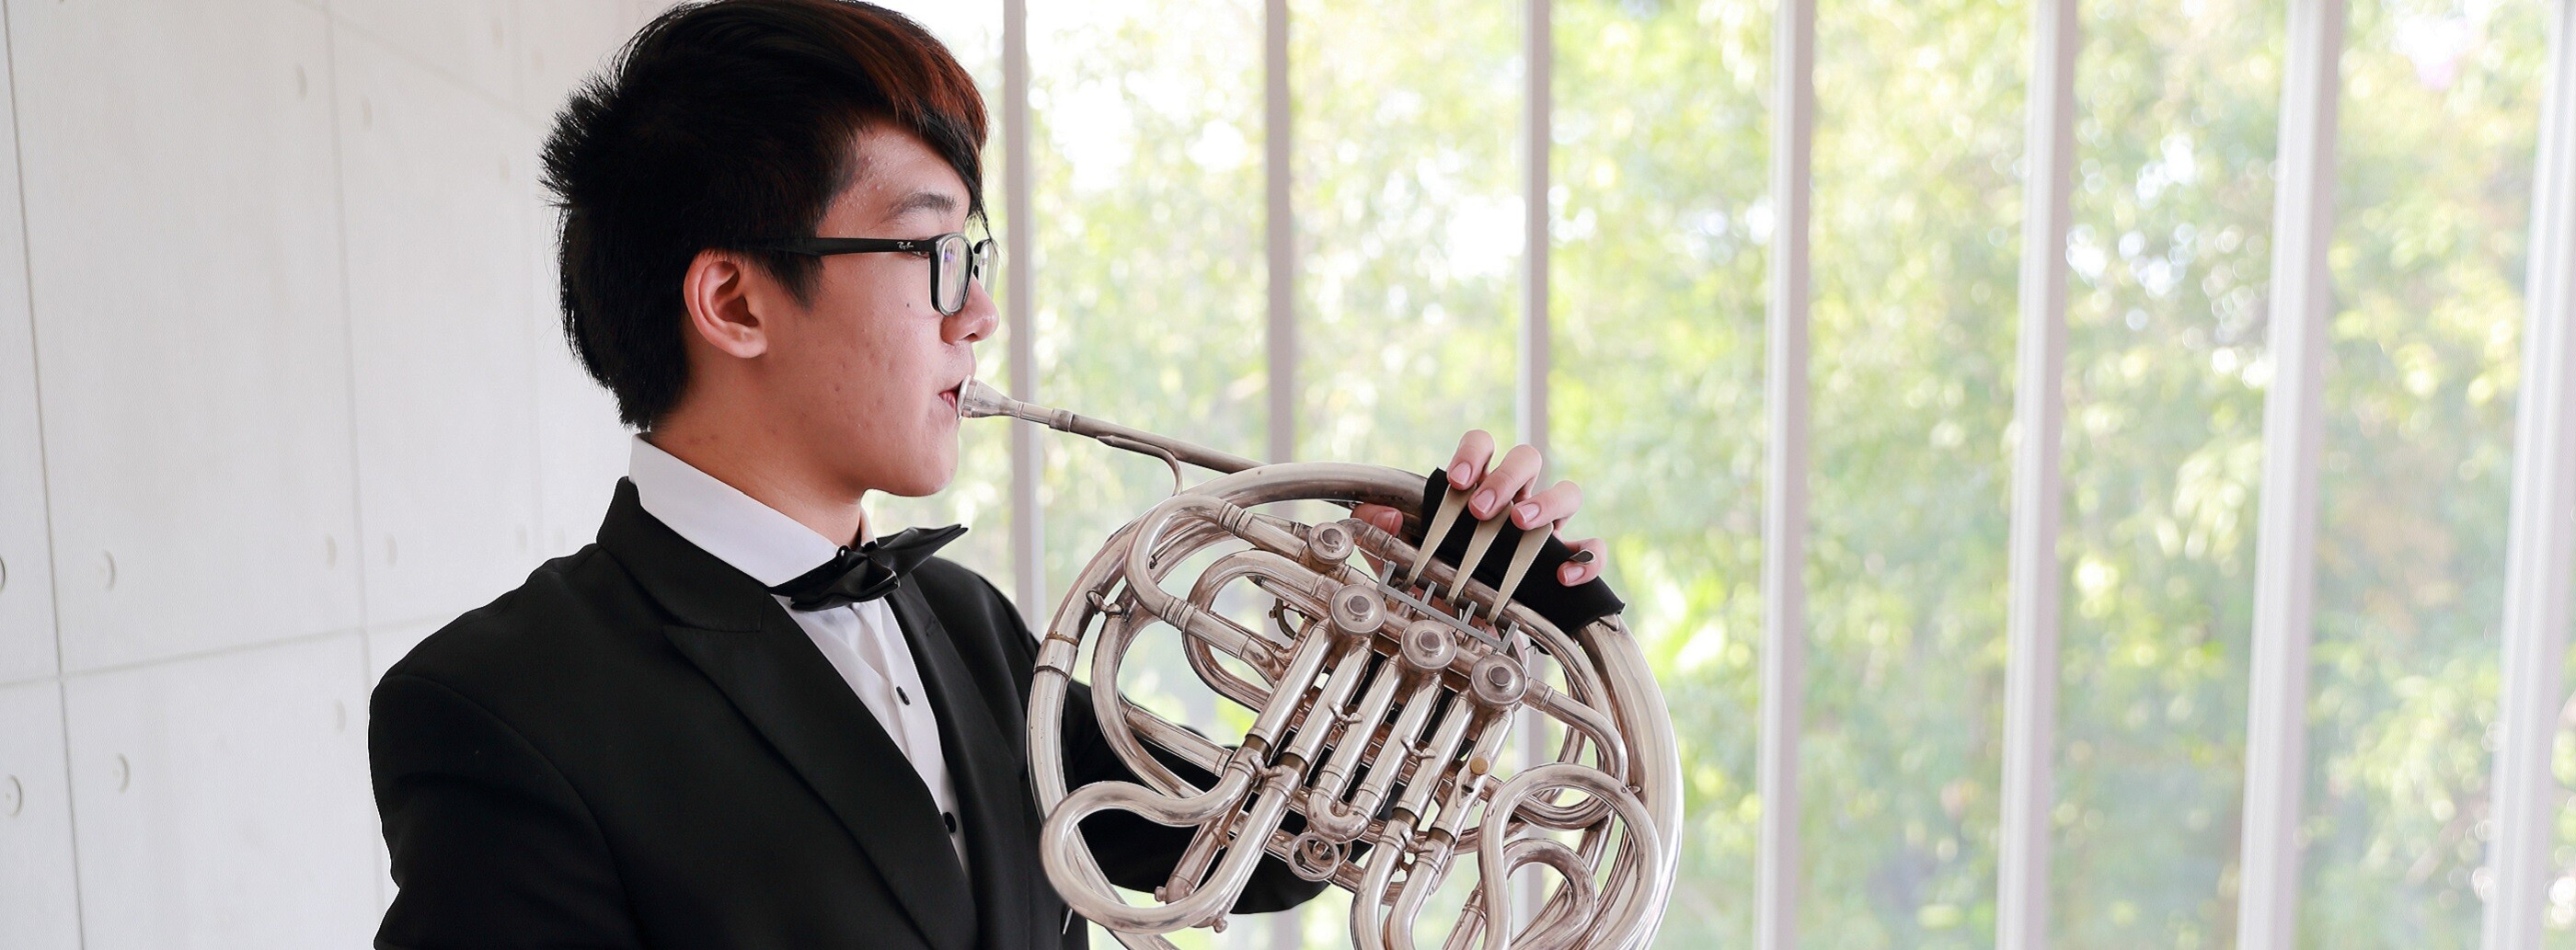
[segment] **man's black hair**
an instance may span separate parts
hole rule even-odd
[[[623,422],[648,429],[675,407],[687,380],[682,277],[699,251],[811,234],[831,203],[859,170],[850,139],[861,128],[878,122],[915,134],[954,169],[968,189],[970,218],[983,216],[980,157],[988,123],[981,95],[949,51],[918,24],[895,12],[849,0],[714,0],[675,7],[642,28],[606,70],[583,83],[560,113],[544,147],[545,183],[561,211],[560,272],[563,331],[589,373],[615,395]],[[802,299],[810,290],[817,262],[794,255],[752,251],[752,257]]]

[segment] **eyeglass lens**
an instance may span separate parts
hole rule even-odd
[[[970,245],[964,235],[948,235],[940,239],[935,249],[936,263],[934,270],[934,306],[944,315],[952,315],[963,309],[971,282],[984,279],[991,262],[993,242],[989,239]]]
[[[953,314],[962,310],[973,271],[967,260],[969,249],[963,235],[942,236],[935,249],[937,265],[934,269],[934,305],[942,314]]]

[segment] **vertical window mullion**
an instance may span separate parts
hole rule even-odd
[[[1286,462],[1295,458],[1298,343],[1295,309],[1295,235],[1291,189],[1293,132],[1289,78],[1289,14],[1287,0],[1264,0],[1263,57],[1266,294],[1267,416],[1267,453],[1269,462]],[[1272,950],[1295,950],[1303,945],[1302,914],[1295,911],[1273,915],[1269,938]]]
[[[1553,44],[1551,0],[1526,0],[1524,23],[1524,121],[1523,125],[1524,201],[1523,312],[1519,330],[1520,356],[1515,407],[1523,439],[1545,457],[1549,451],[1550,431],[1548,380],[1551,362],[1549,305],[1550,191]],[[1535,709],[1524,709],[1518,727],[1522,761],[1532,766],[1549,758],[1544,719]],[[1524,926],[1533,918],[1544,892],[1540,875],[1524,876],[1514,902],[1514,927]],[[1532,490],[1543,489],[1546,483],[1541,480]]]
[[[1549,177],[1551,109],[1552,27],[1550,0],[1526,0],[1525,29],[1524,204],[1523,318],[1519,330],[1521,356],[1516,409],[1524,441],[1545,453],[1548,448],[1549,423],[1547,381],[1550,358],[1548,279],[1549,255]]]
[[[2489,855],[2492,890],[2484,918],[2483,945],[2487,950],[2540,950],[2548,880],[2546,856],[2555,847],[2555,783],[2549,764],[2564,690],[2563,673],[2571,611],[2569,581],[2576,568],[2576,448],[2576,142],[2576,61],[2568,50],[2576,24],[2576,1],[2553,3],[2548,80],[2540,117],[2527,271],[2522,391],[2519,396],[2502,631],[2500,732],[2492,779],[2494,836]]]
[[[2066,243],[2069,227],[2073,140],[2074,65],[2080,42],[2077,0],[2041,0],[2033,7],[2033,43],[2027,107],[2027,143],[2015,417],[2017,429],[2009,551],[2008,657],[1997,945],[2003,950],[2039,950],[2047,945],[2049,860],[2060,622],[2061,569],[2057,552],[2062,493],[2062,381],[2066,328]]]
[[[1292,128],[1288,62],[1289,18],[1287,0],[1264,0],[1264,102],[1266,215],[1268,419],[1268,453],[1270,462],[1290,461],[1295,455],[1298,340],[1295,313],[1295,237],[1291,189]]]
[[[1757,777],[1761,807],[1757,849],[1757,950],[1788,950],[1794,946],[1799,875],[1798,764],[1804,696],[1805,636],[1804,576],[1808,498],[1809,209],[1814,108],[1814,0],[1781,0],[1775,21],[1771,199],[1774,220],[1767,322],[1766,408],[1769,448],[1766,471],[1762,587],[1765,615],[1761,669],[1762,702]]]
[[[1031,189],[1033,144],[1029,107],[1030,73],[1026,0],[1003,0],[1005,183],[1008,222],[1006,260],[1009,393],[1016,400],[1035,401],[1034,294],[1033,278],[1034,230]],[[1041,512],[1037,501],[1041,466],[1041,448],[1035,426],[1012,423],[1010,428],[1011,540],[1015,595],[1024,618],[1034,628],[1046,622]]]
[[[2339,67],[2345,20],[2343,0],[2291,0],[2288,22],[2288,56],[2281,105],[2267,347],[2272,374],[2265,400],[2264,445],[2251,642],[2252,652],[2237,946],[2251,950],[2286,950],[2296,946],[2310,641],[2312,633],[2322,370],[2332,292],[2326,257],[2332,234]]]

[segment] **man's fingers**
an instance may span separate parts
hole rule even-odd
[[[1452,461],[1446,471],[1452,488],[1461,490],[1473,487],[1485,472],[1493,452],[1494,443],[1490,434],[1483,429],[1469,431],[1463,435]]]
[[[1403,514],[1395,508],[1373,504],[1361,504],[1352,509],[1353,518],[1363,521],[1391,534],[1401,537]],[[1382,565],[1378,558],[1363,546],[1361,553],[1374,571]]]
[[[1506,504],[1516,499],[1520,493],[1537,475],[1541,460],[1537,449],[1525,444],[1516,446],[1506,453],[1500,463],[1479,482],[1468,506],[1471,513],[1480,520],[1491,518]]]
[[[1362,504],[1353,509],[1353,516],[1392,534],[1400,535],[1402,524],[1402,513],[1396,509],[1388,506],[1372,504]]]
[[[1566,586],[1578,585],[1599,577],[1604,569],[1606,558],[1606,544],[1602,539],[1595,538],[1566,542],[1575,551],[1574,556],[1559,567],[1557,574],[1560,583]]]
[[[1572,515],[1579,507],[1581,500],[1581,490],[1573,481],[1560,481],[1553,486],[1514,505],[1512,511],[1512,524],[1525,530],[1561,522]]]

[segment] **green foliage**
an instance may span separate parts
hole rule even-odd
[[[2328,947],[2476,947],[2482,910],[2472,879],[2484,864],[2490,754],[2486,744],[2497,704],[2500,615],[2529,202],[2545,40],[2541,4],[2457,4],[2394,0],[2353,8],[2341,147],[2337,239],[2330,253],[2337,291],[2328,374],[2314,664],[2304,940]],[[2576,901],[2553,907],[2557,941],[2569,942]],[[2554,877],[2576,865],[2562,850]]]
[[[1757,677],[1754,664],[1760,637],[1763,309],[1766,170],[1767,14],[1748,3],[1705,8],[1568,3],[1557,6],[1550,306],[1557,356],[1550,381],[1556,465],[1585,488],[1585,509],[1569,529],[1610,539],[1612,580],[1631,604],[1630,619],[1656,664],[1681,745],[1687,791],[1682,875],[1661,938],[1666,947],[1744,945],[1752,936]]]
[[[2078,81],[2077,172],[2072,233],[2065,443],[2068,505],[2060,550],[2066,561],[2053,930],[2066,945],[2205,947],[2232,943],[2234,870],[2240,821],[2256,489],[2260,479],[2265,290],[2269,273],[2274,151],[2285,13],[2276,2],[2212,2],[2178,18],[2167,3],[2089,4]]]
[[[1293,202],[1298,238],[1300,348],[1299,456],[1371,462],[1427,471],[1445,462],[1464,430],[1482,427],[1504,440],[1512,436],[1522,208],[1516,141],[1522,102],[1518,18],[1508,6],[1469,0],[1440,0],[1395,4],[1341,0],[1292,2],[1290,95],[1294,117]]]
[[[1814,446],[1809,709],[1803,759],[1802,936],[1821,946],[1977,946],[1991,942],[2005,512],[2027,7],[1958,2],[1828,5],[1820,17],[1814,243]],[[2260,472],[2264,321],[2283,11],[2274,3],[2088,3],[2085,7],[2067,397],[2064,645],[2053,935],[2062,946],[2210,946],[2231,943],[2255,495]],[[2305,941],[2314,946],[2458,946],[2472,942],[2494,667],[2525,218],[2541,50],[2536,6],[2394,8],[2356,4],[2347,59],[2321,563]],[[1762,229],[1725,230],[1763,215],[1767,10],[1607,3],[1559,5],[1557,292],[1559,443],[1618,552],[1613,569],[1667,643],[1659,655],[1686,743],[1694,837],[1666,943],[1687,946],[1749,940],[1756,597]]]
[[[1150,3],[1117,8],[1032,7],[1032,90],[1038,386],[1046,402],[1246,455],[1262,455],[1265,403],[1259,6],[1251,3]],[[1169,492],[1169,476],[1150,459],[1049,435],[1041,486],[1048,591],[1060,591],[1110,532]]]

